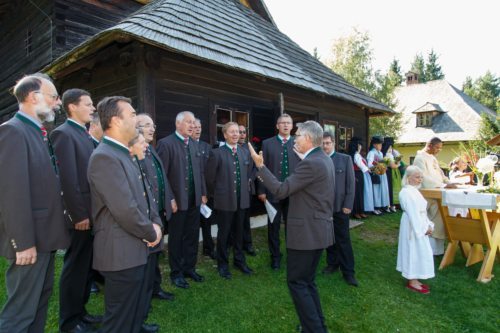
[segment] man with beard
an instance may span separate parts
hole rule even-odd
[[[44,332],[49,299],[52,291],[54,276],[54,255],[56,250],[66,248],[69,244],[69,236],[63,213],[60,183],[58,177],[57,163],[45,128],[42,123],[54,121],[55,112],[61,104],[56,88],[47,76],[38,73],[22,78],[14,88],[14,94],[19,104],[19,110],[13,118],[0,126],[0,231],[0,255],[6,258],[8,263],[5,279],[7,299],[0,315],[0,333],[21,332]]]
[[[62,103],[68,117],[66,121],[52,132],[50,137],[54,147],[54,151],[57,156],[64,202],[67,213],[68,224],[70,228],[71,244],[65,254],[63,267],[60,280],[60,315],[59,322],[61,332],[86,332],[89,324],[97,324],[102,320],[102,316],[94,316],[87,313],[85,306],[89,298],[92,278],[91,273],[93,240],[92,231],[90,192],[87,176],[88,161],[94,149],[93,141],[85,127],[91,120],[91,116],[95,110],[90,94],[86,90],[76,89],[69,89],[63,94]]]

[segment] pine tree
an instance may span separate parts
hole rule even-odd
[[[411,64],[411,71],[418,74],[418,81],[421,83],[426,82],[425,69],[425,61],[421,53],[417,54],[416,54],[414,59],[412,63]]]
[[[438,63],[437,61],[438,59],[438,55],[432,49],[428,55],[427,62],[425,65],[425,80],[427,81],[438,80],[444,79],[445,75],[442,72],[441,67]]]

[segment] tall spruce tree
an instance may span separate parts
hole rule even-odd
[[[439,56],[435,53],[433,49],[432,48],[429,54],[428,53],[427,61],[425,65],[425,81],[440,80],[445,78],[445,77],[437,60],[438,60]]]
[[[418,81],[421,83],[426,82],[425,69],[425,61],[421,53],[417,53],[419,54],[416,54],[412,63],[411,64],[411,71],[418,74]]]

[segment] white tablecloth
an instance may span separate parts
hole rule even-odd
[[[497,210],[497,204],[496,200],[497,194],[487,193],[477,193],[478,187],[472,187],[467,189],[455,189],[443,190],[442,195],[442,202],[443,206],[447,206],[451,208],[467,208],[488,209]]]

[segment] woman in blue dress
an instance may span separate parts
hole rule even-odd
[[[366,163],[365,161],[364,163],[360,153],[362,146],[360,138],[353,137],[349,144],[347,153],[350,155],[353,160],[353,165],[355,177],[355,194],[353,207],[352,212],[353,217],[358,219],[368,217],[365,215],[365,211],[374,211],[373,202],[373,194],[371,182],[369,175],[369,170]],[[370,188],[371,200],[365,200],[364,194],[365,180],[364,173],[368,173],[367,179],[371,183],[367,184]],[[365,209],[365,201],[367,207]]]
[[[373,182],[373,188],[374,204],[375,208],[383,211],[389,213],[392,211],[389,208],[390,204],[388,182],[386,173],[378,175],[379,179],[379,183]],[[383,161],[383,155],[381,151],[383,142],[381,138],[377,137],[372,137],[370,144],[370,150],[367,155],[368,168],[370,168],[378,163]]]

